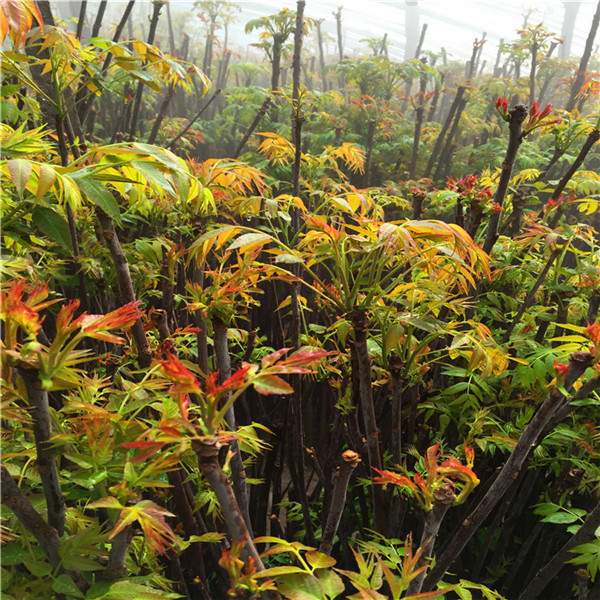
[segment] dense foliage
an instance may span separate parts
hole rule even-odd
[[[206,38],[192,42],[179,25],[191,15],[172,15],[168,2],[153,1],[148,22],[137,21],[130,1],[110,37],[100,37],[106,1],[88,30],[85,1],[70,31],[46,2],[4,0],[0,8],[2,50],[1,127],[2,221],[2,598],[15,599],[287,598],[293,600],[348,598],[586,598],[600,595],[600,483],[598,416],[600,377],[600,265],[596,224],[600,200],[598,56],[591,53],[600,3],[582,59],[551,57],[559,40],[542,25],[525,24],[514,42],[502,44],[492,73],[479,65],[483,40],[475,40],[468,67],[426,50],[397,63],[388,58],[386,38],[366,41],[373,55],[355,60],[343,56],[325,61],[320,21],[304,16],[304,4],[248,22],[266,62],[242,62],[228,46],[227,30],[240,8],[227,0],[195,2]],[[300,53],[309,39],[317,51],[310,61]],[[342,8],[333,14],[341,32]]]

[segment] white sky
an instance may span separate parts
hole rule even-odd
[[[565,1],[557,0],[418,0],[420,16],[417,37],[423,23],[428,25],[423,49],[438,53],[443,46],[451,59],[467,60],[471,55],[473,41],[485,31],[487,41],[483,49],[483,60],[487,60],[487,69],[494,65],[499,39],[510,41],[516,39],[516,31],[522,27],[524,13],[528,8],[534,11],[529,18],[529,24],[545,23],[549,30],[560,36],[562,27]],[[321,28],[329,37],[328,51],[330,55],[337,55],[335,20],[332,13],[343,5],[342,22],[345,53],[351,57],[357,54],[364,55],[369,52],[367,44],[359,42],[364,38],[382,37],[386,32],[388,36],[390,59],[404,60],[405,34],[405,0],[306,0],[305,16],[325,20]],[[237,22],[230,27],[230,46],[242,48],[258,40],[258,32],[248,35],[244,33],[244,25],[251,19],[276,13],[283,7],[296,8],[296,0],[233,0],[243,8]],[[598,0],[581,0],[577,16],[574,39],[571,46],[571,55],[581,56]],[[193,2],[189,0],[170,0],[171,12],[192,9]],[[148,0],[137,0],[134,10],[137,19],[150,11]],[[110,13],[119,14],[125,6],[125,0],[110,0]],[[192,35],[200,33],[200,21],[195,17],[185,30]],[[90,0],[88,4],[88,20],[92,20],[98,9],[98,0]],[[306,54],[314,53],[314,45],[307,44]],[[55,4],[67,4],[67,0],[58,0]],[[595,41],[596,50],[600,42],[600,34]],[[217,32],[218,37],[222,37],[222,32]],[[163,11],[161,20],[166,18]]]
[[[522,27],[524,11],[530,8],[535,10],[529,18],[529,24],[545,23],[549,30],[560,36],[564,12],[564,3],[560,0],[419,0],[420,19],[419,26],[428,25],[423,49],[438,52],[442,46],[456,59],[466,60],[470,57],[474,38],[481,39],[483,31],[487,33],[483,54],[489,66],[495,61],[497,46],[501,38],[508,42],[516,38],[516,31]],[[338,6],[343,6],[342,17],[345,50],[358,50],[361,54],[368,51],[367,45],[359,41],[364,38],[381,37],[388,32],[390,58],[397,60],[404,59],[405,31],[405,15],[404,0],[306,0],[305,15],[316,18],[325,18],[323,27],[332,38],[330,52],[334,52],[333,46],[336,38],[334,13]],[[245,23],[252,18],[274,13],[284,7],[295,9],[295,1],[263,0],[238,2],[242,7],[240,21],[232,31],[238,40]],[[598,0],[583,0],[578,11],[574,39],[571,48],[571,55],[581,55]],[[594,43],[596,47],[600,42],[599,35]]]

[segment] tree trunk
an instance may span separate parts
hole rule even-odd
[[[134,101],[129,133],[129,140],[133,141],[135,137],[141,104],[144,86],[144,84],[140,81],[137,88]],[[149,45],[153,45],[160,14],[163,4],[162,0],[153,0],[152,4],[153,9],[147,41]]]
[[[502,207],[508,188],[518,150],[522,140],[522,124],[528,114],[527,108],[523,105],[519,104],[509,111],[510,116],[509,127],[509,140],[506,153],[502,164],[502,168],[500,178],[493,200],[493,202]],[[490,217],[483,248],[486,253],[490,253],[498,237],[498,229],[500,214],[494,212]]]
[[[563,0],[564,13],[560,37],[564,41],[560,48],[559,58],[563,59],[568,58],[570,55],[571,47],[576,19],[581,3],[580,1],[570,0]]]
[[[586,42],[585,48],[580,61],[576,77],[571,88],[571,95],[564,110],[572,111],[577,103],[577,96],[580,92],[585,79],[585,75],[593,49],[593,45],[600,21],[600,1],[599,1],[594,15]]]

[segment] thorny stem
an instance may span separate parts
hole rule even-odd
[[[319,547],[319,551],[329,555],[331,551],[341,518],[346,502],[348,484],[351,476],[354,470],[361,460],[359,454],[350,450],[346,450],[342,455],[343,460],[342,464],[338,466],[334,475],[333,489],[329,513],[327,519],[323,532],[322,540]]]
[[[558,388],[554,387],[550,392],[529,423],[523,431],[515,447],[494,482],[480,502],[463,522],[460,529],[438,559],[436,565],[423,583],[426,590],[431,590],[460,554],[468,542],[510,487],[513,480],[517,477],[527,458],[536,446],[539,434],[545,427],[554,414],[564,403],[566,398]],[[569,367],[564,385],[564,390],[569,391],[573,385],[593,363],[594,357],[591,353],[583,352],[575,352],[570,356]]]

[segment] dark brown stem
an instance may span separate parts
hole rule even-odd
[[[361,460],[359,455],[355,452],[347,449],[342,456],[343,460],[342,464],[338,466],[334,475],[333,488],[330,507],[324,529],[321,543],[319,547],[319,551],[329,555],[331,552],[335,538],[346,502],[348,484],[351,476],[354,470]]]
[[[134,100],[133,108],[128,139],[133,140],[136,133],[137,125],[141,104],[144,85],[140,80],[137,88]],[[164,4],[163,0],[153,0],[152,4],[153,9],[147,41],[149,45],[153,44],[161,10]]]
[[[45,496],[49,523],[57,532],[59,536],[63,536],[65,524],[65,501],[62,493],[59,479],[58,468],[54,451],[49,442],[51,435],[51,418],[47,392],[42,389],[37,369],[31,369],[24,365],[19,368],[19,373],[24,381],[28,399],[31,409],[31,415],[36,447],[36,462]]]
[[[464,86],[458,86],[456,95],[445,120],[441,131],[437,139],[433,150],[430,156],[424,175],[424,177],[429,177],[433,169],[433,166],[441,150],[446,134],[448,131],[458,107],[462,100],[466,87]]]
[[[392,455],[393,461],[397,464],[401,464],[401,457],[402,439],[401,435],[402,427],[402,393],[403,383],[402,376],[403,365],[400,357],[394,354],[389,358],[389,366],[392,382]]]
[[[582,325],[588,324],[592,324],[596,321],[599,307],[600,307],[600,288],[595,288],[592,293],[589,303],[588,310],[586,317]]]
[[[104,581],[115,581],[123,578],[127,576],[126,560],[129,547],[133,538],[133,527],[130,525],[116,535],[112,540],[108,561],[104,570],[97,574],[97,579]]]
[[[253,542],[237,502],[232,488],[218,461],[218,457],[220,445],[216,438],[211,440],[193,441],[192,445],[197,454],[199,467],[201,471],[206,478],[217,498],[222,512],[228,534],[232,540],[240,541],[245,545],[241,556],[245,562],[251,557],[258,571],[264,570],[264,566]]]
[[[55,528],[49,525],[37,512],[4,466],[1,466],[1,496],[2,504],[11,509],[16,516],[26,529],[31,532],[46,555],[52,567],[57,568],[61,561],[59,553],[60,541],[59,536]]]
[[[112,41],[116,43],[118,42],[127,23],[133,9],[136,0],[130,0],[127,5],[121,19],[116,28],[113,36]],[[85,101],[81,101],[78,112],[79,113],[79,117],[83,123],[90,112],[92,105],[97,97],[96,95],[92,95]],[[108,69],[112,61],[113,55],[109,52],[106,57],[102,66],[101,73],[104,74]],[[78,89],[77,96],[78,100],[85,96],[87,92],[87,87],[83,85]]]
[[[93,25],[90,38],[93,38],[98,36],[106,8],[107,4],[107,0],[102,0],[99,6],[97,15]]]
[[[342,18],[342,11],[343,7],[339,6],[336,12],[333,13],[336,20],[337,43],[338,47],[338,59],[341,61],[344,57],[343,52],[343,48],[342,25],[341,26]]]
[[[380,432],[377,426],[371,379],[371,363],[367,346],[368,316],[366,310],[354,310],[350,315],[355,337],[352,349],[356,359],[357,373],[353,373],[353,377],[358,377],[358,384],[357,388],[361,406],[367,444],[369,474],[373,473],[372,469],[382,469],[381,455],[379,446],[380,440]],[[387,524],[382,486],[371,486],[371,490],[374,504],[375,528],[378,532],[385,535]]]
[[[416,170],[419,153],[419,149],[421,130],[425,112],[425,95],[427,80],[425,72],[423,71],[420,77],[420,89],[419,104],[415,112],[415,125],[411,161],[409,169],[409,178],[414,179],[416,174]]]
[[[372,171],[372,157],[374,140],[374,136],[376,125],[376,121],[372,119],[368,121],[368,127],[367,131],[366,142],[365,173],[365,187],[369,187],[371,185]]]
[[[592,52],[594,41],[600,21],[600,2],[599,0],[590,28],[583,54],[582,54],[577,74],[572,86],[569,100],[565,108],[566,111],[572,111],[577,103],[577,97],[580,92],[585,79],[585,75]]]
[[[509,111],[510,116],[509,125],[509,140],[507,150],[502,165],[500,179],[493,200],[494,203],[502,207],[508,188],[518,150],[522,140],[522,124],[528,114],[528,110],[524,105],[518,104]],[[486,253],[490,253],[498,237],[498,229],[500,214],[494,212],[490,217],[483,248]]]
[[[453,503],[455,499],[454,491],[450,485],[444,485],[433,492],[434,501],[432,509],[426,515],[423,532],[421,537],[420,546],[422,549],[422,553],[418,563],[418,567],[426,566],[429,562],[438,532],[445,514]],[[420,593],[425,578],[426,570],[424,570],[411,581],[406,591],[407,595],[418,594]]]
[[[246,484],[246,474],[241,455],[241,452],[237,438],[228,442],[232,453],[231,462],[233,477],[233,488],[237,502],[251,536],[252,529],[249,513],[248,494]],[[219,371],[219,382],[221,383],[231,376],[231,360],[228,345],[228,327],[219,319],[213,319],[213,337],[216,361]],[[225,419],[231,431],[236,432],[236,418],[233,404],[226,412]],[[224,401],[230,397],[228,393]]]
[[[270,107],[272,102],[272,97],[268,95],[263,102],[253,121],[244,135],[243,139],[241,140],[232,157],[237,159],[241,153],[245,145],[252,134],[260,122],[267,112]]]
[[[162,101],[158,114],[154,121],[153,126],[147,141],[148,144],[154,144],[163,120],[166,115],[169,106],[173,98],[175,91],[175,84],[170,84]]]
[[[414,59],[418,59],[423,45],[426,32],[428,27],[428,23],[426,23],[422,25],[420,36],[415,50]]]
[[[80,9],[78,19],[76,33],[77,40],[81,40],[83,31],[87,6],[87,0],[82,0],[80,5]]]
[[[441,152],[439,161],[433,178],[437,181],[440,181],[444,174],[447,174],[450,166],[452,155],[454,151],[453,141],[459,129],[460,119],[468,101],[463,97],[456,108],[456,112],[452,126],[444,143],[444,147]]]
[[[559,199],[566,186],[575,173],[583,163],[592,146],[600,139],[600,129],[593,129],[588,135],[586,140],[576,158],[571,166],[565,174],[560,180],[552,194],[551,199],[555,201]],[[563,207],[559,207],[555,214],[548,224],[552,227],[555,227],[564,209]]]
[[[546,398],[522,433],[515,447],[494,482],[478,505],[464,520],[460,528],[437,561],[435,566],[427,577],[424,584],[425,590],[432,590],[437,583],[460,554],[468,542],[510,487],[513,480],[517,477],[527,458],[534,449],[539,436],[556,411],[565,403],[566,398],[558,388],[554,387]],[[568,391],[594,361],[594,356],[586,352],[575,352],[570,356],[569,367],[564,385],[564,390]]]
[[[113,219],[98,207],[96,213],[99,222],[101,226],[103,239],[110,252],[117,276],[118,285],[121,298],[124,304],[136,301],[134,290],[128,263],[125,253],[123,251],[115,229]],[[152,352],[140,318],[138,318],[133,325],[131,329],[136,345],[138,352],[138,359],[141,368],[146,368],[150,366],[152,358]]]
[[[299,102],[300,87],[301,56],[303,41],[304,14],[305,0],[298,0],[297,5],[294,41],[294,50],[292,67],[293,71],[292,92],[292,105],[293,109],[292,132],[292,140],[295,149],[294,156],[294,161],[292,171],[292,196],[299,196],[302,139],[301,134],[303,119]],[[294,234],[299,230],[299,215],[295,213]]]

